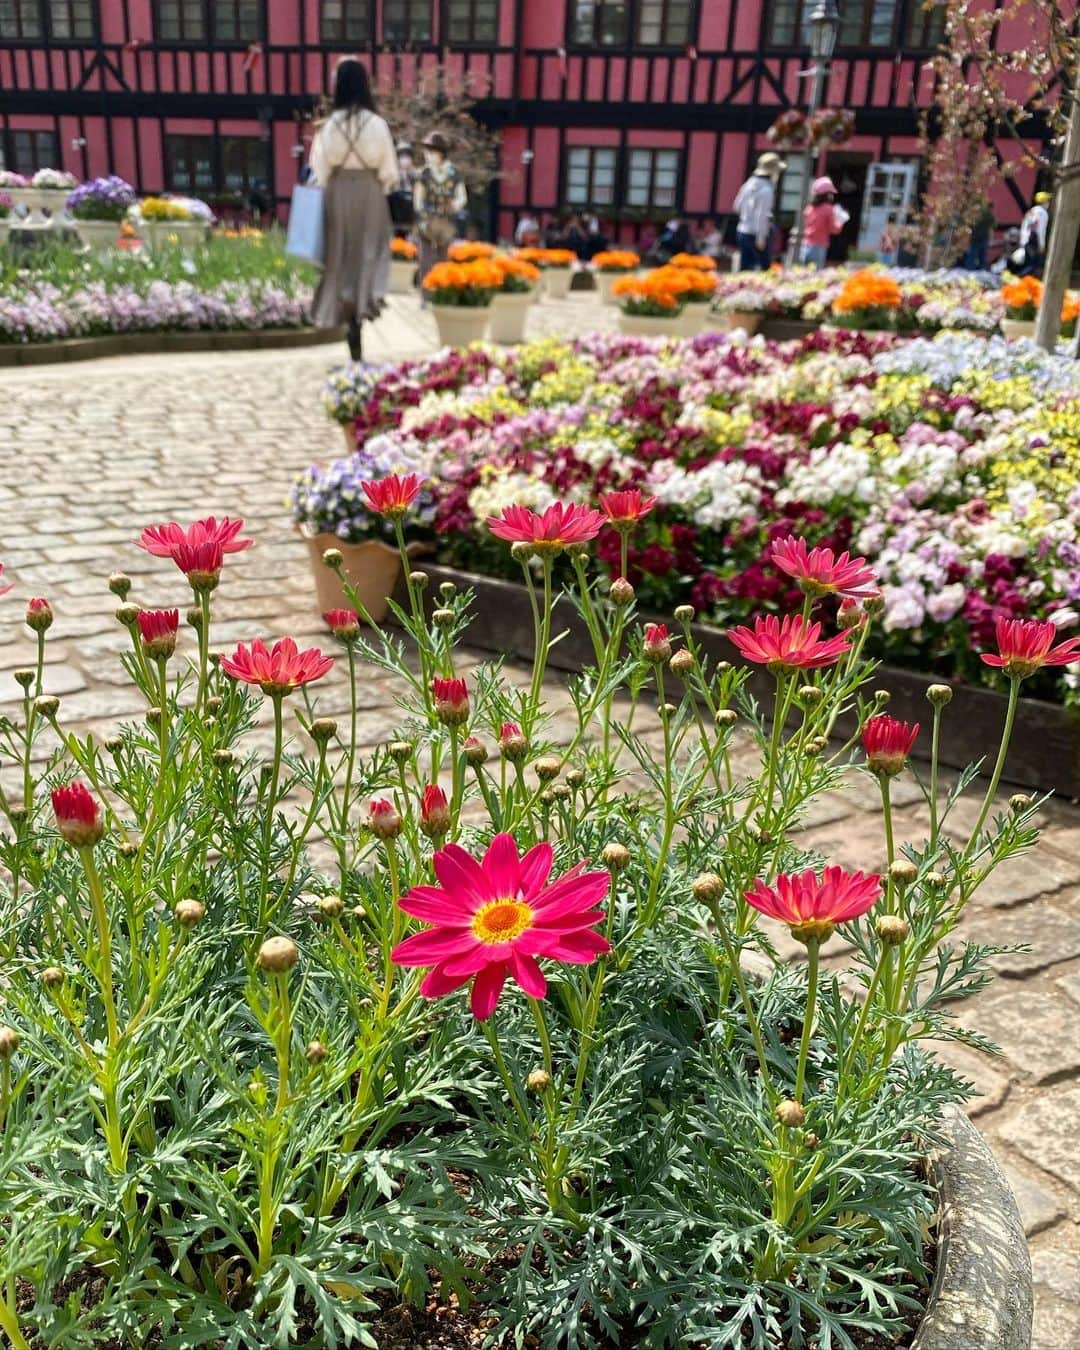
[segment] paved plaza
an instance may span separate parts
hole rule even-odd
[[[331,346],[290,351],[121,358],[0,372],[0,440],[2,455],[0,560],[19,590],[3,601],[0,713],[13,711],[19,691],[9,672],[31,659],[34,647],[17,619],[16,596],[47,595],[57,615],[50,637],[47,690],[62,697],[61,719],[70,726],[106,730],[143,709],[116,655],[127,645],[105,578],[119,568],[133,577],[133,598],[146,605],[186,605],[188,593],[180,573],[132,546],[143,524],[215,513],[244,516],[257,547],[229,558],[215,608],[215,648],[257,635],[323,639],[304,547],[292,531],[285,499],[295,472],[342,453],[341,436],[319,407],[319,383],[345,349]],[[1021,1205],[1032,1246],[1038,1297],[1034,1350],[1073,1350],[1080,1345],[1080,1035],[1080,809],[1059,801],[1045,809],[1046,835],[1037,853],[1003,871],[976,897],[963,930],[969,938],[1030,948],[998,958],[999,979],[961,1014],[1002,1046],[1003,1058],[995,1062],[966,1051],[949,1054],[980,1090],[971,1110],[1002,1161]],[[849,793],[812,812],[807,840],[842,865],[880,866],[876,787],[856,774]],[[391,309],[368,334],[366,357],[381,362],[434,350],[434,323],[412,297],[394,297]],[[593,295],[573,295],[564,302],[544,302],[530,317],[531,335],[614,327],[614,311],[601,309]],[[386,737],[395,692],[388,677],[373,670],[362,687],[363,735],[371,745]],[[926,826],[920,796],[913,783],[898,784],[897,838],[919,837]],[[977,810],[960,803],[957,825],[970,825]],[[326,699],[341,704],[342,685],[330,682]],[[565,695],[551,682],[553,706]]]

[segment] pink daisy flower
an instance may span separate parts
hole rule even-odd
[[[405,939],[391,953],[395,964],[411,967],[432,966],[419,988],[426,999],[452,993],[472,979],[471,1005],[474,1016],[481,1021],[492,1015],[508,975],[531,997],[544,998],[548,985],[536,958],[586,965],[611,949],[606,939],[593,930],[606,916],[597,907],[609,889],[609,872],[585,872],[583,861],[549,885],[554,852],[548,843],[537,844],[520,858],[512,835],[497,834],[480,862],[459,846],[452,843],[434,854],[433,863],[440,887],[416,886],[399,902],[403,911],[434,926]]]
[[[190,550],[206,544],[218,544],[223,554],[242,551],[250,547],[254,541],[249,538],[237,538],[244,525],[243,519],[224,517],[219,521],[213,516],[193,522],[186,530],[174,521],[144,528],[136,544],[154,556],[177,558],[177,548],[186,545]]]
[[[878,874],[849,873],[837,866],[825,867],[820,877],[811,869],[798,874],[779,874],[770,888],[760,877],[745,895],[747,902],[760,912],[789,926],[792,936],[803,942],[823,942],[830,936],[836,924],[852,920],[866,913],[881,896],[881,878]]]
[[[835,594],[848,598],[859,599],[874,593],[877,585],[877,576],[862,557],[851,558],[847,551],[835,556],[832,549],[821,547],[809,548],[805,539],[788,536],[772,544],[771,560],[777,568],[795,579],[805,594],[816,596]]]
[[[595,539],[605,521],[604,514],[585,505],[556,503],[540,515],[523,506],[513,505],[506,507],[500,517],[489,517],[487,523],[493,535],[512,543],[528,543],[538,553],[556,553],[573,544],[585,543]]]
[[[649,513],[656,505],[656,499],[644,497],[639,489],[612,491],[600,496],[599,503],[609,523],[617,529],[625,529],[632,525]]]
[[[887,776],[893,776],[902,772],[919,733],[919,723],[908,724],[885,713],[868,719],[862,728],[861,739],[867,758],[867,765],[873,772]]]
[[[981,653],[981,660],[987,665],[1003,669],[1006,674],[1024,679],[1043,667],[1069,664],[1080,660],[1080,637],[1073,637],[1054,646],[1054,639],[1060,633],[1058,628],[1052,621],[998,619],[996,623],[995,632],[999,655]]]
[[[260,639],[255,639],[246,648],[243,643],[239,643],[232,657],[221,657],[220,668],[232,678],[247,683],[259,685],[263,693],[272,696],[281,696],[304,684],[317,680],[326,674],[333,666],[333,659],[325,656],[316,648],[299,651],[293,638],[285,637],[274,643],[269,650]]]
[[[404,476],[390,475],[380,480],[365,481],[361,484],[369,507],[373,512],[385,515],[392,519],[398,519],[404,516],[422,489],[424,481],[419,475],[412,473]]]
[[[781,621],[776,615],[754,620],[753,629],[743,626],[728,630],[727,636],[746,660],[765,665],[774,673],[783,673],[799,669],[823,667],[834,664],[838,658],[849,650],[847,632],[820,640],[821,623],[806,623],[801,615],[787,616]]]

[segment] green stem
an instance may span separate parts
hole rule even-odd
[[[158,700],[159,716],[158,731],[159,735],[160,769],[159,779],[163,781],[166,773],[168,757],[168,700],[166,658],[158,658],[159,678]]]
[[[1017,709],[1020,684],[1020,677],[1012,676],[1010,680],[1010,689],[1006,716],[999,751],[990,784],[984,799],[980,813],[965,851],[965,856],[974,847],[991,807],[999,785],[1006,760]]]
[[[0,1300],[0,1328],[5,1334],[10,1342],[12,1350],[29,1350],[28,1343],[21,1333],[17,1317],[14,1311],[10,1308],[5,1300]]]
[[[895,850],[891,803],[891,779],[889,775],[879,774],[879,788],[882,800],[887,862],[886,894],[885,911],[889,914],[895,913],[895,902],[894,893],[895,883],[891,870],[895,855]]]
[[[938,808],[939,810],[938,796],[939,750],[941,717],[943,710],[941,705],[935,704],[933,710],[930,786],[929,793],[930,825],[929,853],[932,859],[936,853],[939,829]]]
[[[543,569],[543,596],[537,645],[534,657],[534,666],[530,692],[530,726],[527,733],[532,736],[532,726],[537,714],[544,675],[546,667],[551,627],[553,558],[546,554],[542,557]]]
[[[797,1066],[794,1095],[794,1099],[801,1104],[804,1090],[806,1063],[816,1010],[820,944],[818,940],[811,940],[807,944],[808,980],[806,1009]]]
[[[342,824],[342,834],[346,831],[355,764],[357,741],[357,721],[358,717],[357,702],[355,648],[350,640],[347,649],[350,697],[350,735],[345,778],[341,818]]]
[[[866,992],[864,1001],[849,1048],[841,1063],[837,1083],[837,1106],[845,1093],[847,1078],[854,1066],[859,1047],[863,1038],[875,996],[882,977],[889,964],[892,947],[883,943],[879,957]]]
[[[6,1055],[0,1063],[0,1133],[3,1130],[7,1115],[10,1099],[10,1060]]]
[[[198,594],[201,617],[198,633],[199,649],[199,682],[197,694],[196,708],[200,713],[205,705],[208,687],[210,610],[210,592],[201,588]]]
[[[384,977],[378,1012],[379,1022],[385,1020],[389,1009],[394,973],[392,953],[400,938],[404,915],[399,905],[400,891],[400,881],[396,845],[393,839],[386,840],[387,861],[391,891],[391,908],[389,929],[384,925],[383,933],[384,941]]]
[[[758,1058],[761,1077],[768,1094],[772,1097],[773,1091],[764,1043],[756,1013],[752,1004],[735,947],[720,909],[719,901],[713,901],[709,905],[717,932],[721,939],[734,979],[739,991]]]
[[[99,977],[106,1017],[109,1049],[114,1050],[119,1040],[119,1030],[113,988],[111,929],[106,908],[102,884],[94,859],[92,846],[78,849],[87,880],[95,926],[97,930]]]
[[[283,748],[283,696],[279,691],[271,695],[274,719],[274,742],[271,779],[267,799],[264,806],[263,851],[266,868],[260,906],[259,927],[260,932],[265,928],[268,918],[266,911],[270,884],[274,813],[277,801]]]
[[[771,816],[773,799],[776,781],[782,729],[787,709],[784,696],[786,681],[783,672],[776,675],[776,690],[774,704],[774,717],[768,752],[768,771],[765,807],[763,820],[767,829]]]
[[[532,1132],[532,1122],[521,1099],[519,1091],[510,1073],[498,1041],[497,1035],[490,1019],[486,1019],[480,1025],[489,1043],[498,1069],[509,1097],[524,1130],[524,1142],[528,1143]]]

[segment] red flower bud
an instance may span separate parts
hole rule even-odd
[[[438,839],[448,832],[451,824],[451,816],[445,792],[436,785],[430,785],[424,788],[421,804],[421,813],[420,828],[429,838]]]
[[[402,819],[395,805],[387,799],[372,799],[370,806],[369,825],[376,837],[382,840],[392,840],[400,834],[402,829]]]
[[[179,620],[179,613],[177,609],[171,610],[140,610],[137,616],[137,621],[146,655],[154,659],[168,659],[175,650]]]
[[[323,617],[334,636],[346,644],[352,641],[359,636],[360,630],[359,616],[356,611],[349,609],[335,609],[324,613]]]
[[[43,598],[32,598],[28,601],[25,618],[26,625],[34,632],[43,633],[52,625],[54,616],[48,600]]]
[[[80,848],[92,846],[102,838],[105,829],[100,819],[98,804],[85,786],[79,782],[73,781],[65,786],[52,791],[51,796],[57,826],[62,838],[68,843]]]
[[[522,761],[528,754],[528,741],[517,724],[512,722],[507,722],[501,725],[499,737],[499,744],[501,752],[504,758],[512,762]]]
[[[644,633],[643,653],[647,661],[659,664],[670,659],[672,650],[665,625],[647,624]]]
[[[464,679],[435,677],[432,685],[436,717],[445,725],[459,725],[467,721],[470,710],[467,684]]]

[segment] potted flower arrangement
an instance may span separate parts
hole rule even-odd
[[[416,244],[407,239],[395,236],[390,241],[391,260],[390,265],[390,277],[388,289],[390,293],[403,294],[412,292],[417,269],[418,248]]]
[[[545,289],[552,298],[564,299],[569,295],[573,266],[577,261],[577,255],[569,249],[543,249],[537,264],[543,269]]]
[[[156,250],[169,244],[190,248],[205,240],[213,217],[205,203],[192,199],[177,197],[151,196],[141,200],[135,208],[139,233],[149,247]]]
[[[709,312],[709,306],[717,288],[716,271],[689,261],[677,262],[677,259],[692,259],[695,255],[682,254],[676,256],[662,268],[656,270],[659,276],[680,294],[683,302],[680,331],[682,336],[692,337],[698,335],[704,329]],[[712,259],[705,259],[706,263],[712,263]]]
[[[1034,336],[1038,310],[1041,303],[1043,290],[1042,283],[1035,276],[1027,276],[1003,285],[1000,294],[1005,313],[1001,321],[1002,332],[1007,339]]]
[[[1062,305],[1060,337],[1068,339],[1075,336],[1077,321],[1080,316],[1080,295],[1069,291]]]
[[[683,289],[671,274],[664,276],[659,269],[640,276],[624,276],[613,283],[613,293],[620,306],[620,330],[628,335],[677,337],[681,335],[680,317],[685,303]]]
[[[341,426],[347,454],[353,454],[357,449],[357,440],[354,430],[354,424],[358,416],[363,412],[385,371],[384,367],[358,362],[351,362],[333,371],[322,387],[322,399],[323,407],[329,418]]]
[[[115,245],[119,236],[119,226],[137,200],[136,192],[130,184],[118,176],[109,176],[91,180],[80,185],[67,197],[66,209],[76,224],[76,230],[82,243],[92,250],[107,250]]]
[[[502,285],[502,274],[489,259],[465,263],[446,262],[438,264],[429,271],[423,282],[438,329],[440,342],[446,346],[461,347],[483,338],[489,319],[493,297]]]
[[[766,290],[750,285],[743,285],[726,292],[715,304],[714,311],[722,316],[725,328],[729,331],[740,329],[751,335],[757,332],[769,307],[769,298]]]
[[[49,168],[44,168],[37,171],[30,180],[30,186],[34,195],[34,208],[39,212],[47,213],[55,225],[60,221],[68,195],[78,182],[75,176],[65,171]]]
[[[496,254],[490,261],[498,271],[501,279],[500,285],[493,297],[489,327],[489,338],[493,343],[512,344],[524,341],[526,319],[540,275],[539,269],[520,259]]]
[[[401,570],[399,534],[410,558],[425,552],[429,545],[435,510],[434,498],[416,471],[426,469],[425,457],[414,447],[389,436],[370,437],[358,451],[325,467],[314,465],[297,479],[291,491],[292,518],[308,549],[320,614],[351,604],[343,589],[343,580],[355,589],[363,615],[378,623],[385,615]],[[336,549],[341,556],[341,564],[331,569],[323,564],[327,549]],[[405,483],[400,490],[383,485]],[[408,507],[408,524],[401,525]],[[392,470],[403,477],[391,477]]]
[[[808,131],[811,145],[821,150],[846,144],[850,140],[855,128],[855,116],[851,110],[825,108],[817,111],[808,119]]]
[[[901,289],[892,276],[870,269],[865,269],[854,273],[846,279],[832,302],[831,310],[835,327],[875,331],[894,329],[903,301]]]
[[[494,245],[483,241],[462,240],[451,244],[448,250],[448,257],[450,261],[459,262],[471,262],[491,259],[497,251]]]
[[[596,253],[591,260],[596,284],[603,304],[615,304],[612,287],[616,278],[636,272],[640,265],[640,256],[632,250],[606,250]]]

